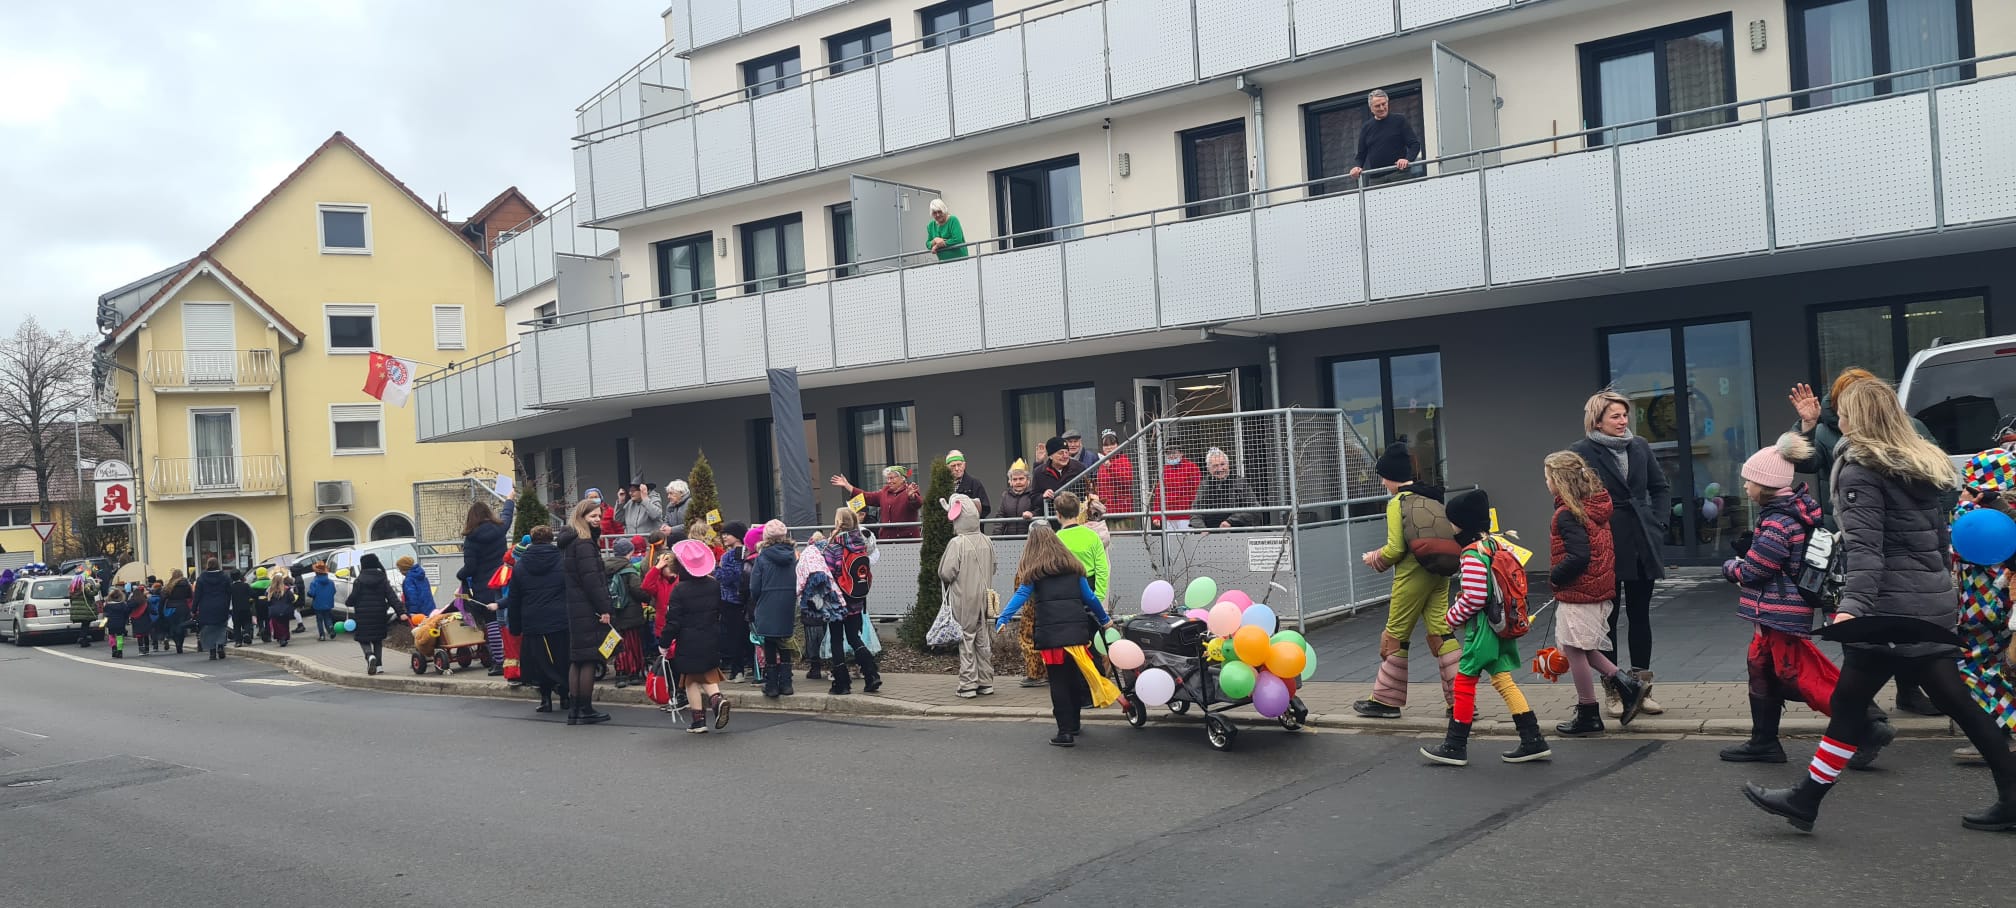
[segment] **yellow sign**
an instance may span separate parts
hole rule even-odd
[[[1494,534],[1501,532],[1497,508],[1492,508],[1489,510],[1490,520],[1488,532]]]
[[[864,511],[866,506],[865,495],[858,494],[848,500],[847,505],[853,511],[858,514]]]
[[[722,518],[719,510],[715,509],[707,512],[705,519],[709,525],[717,527],[722,524]]]

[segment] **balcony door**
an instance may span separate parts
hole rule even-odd
[[[229,384],[233,378],[235,338],[234,315],[231,304],[224,302],[189,302],[183,304],[185,380],[192,384]]]
[[[1730,39],[1731,15],[1724,14],[1581,45],[1584,128],[1636,122],[1734,102],[1734,54]],[[1627,141],[1734,121],[1734,111],[1723,110],[1631,126],[1590,136],[1590,145]]]
[[[234,409],[191,410],[190,448],[192,455],[192,475],[194,487],[200,490],[223,490],[236,488],[238,484],[237,455],[237,413]]]
[[[1079,159],[1073,155],[996,173],[996,208],[998,215],[998,230],[1001,236],[1017,235],[1009,244],[1013,247],[1048,243],[1082,236],[1082,227],[1059,231],[1051,229],[1083,222]]]
[[[1827,85],[1966,58],[1974,55],[1972,5],[1965,0],[1789,0],[1792,83],[1795,90]],[[1878,80],[1795,98],[1795,106],[1823,105],[1925,87],[1927,73]],[[1943,83],[1973,77],[1973,66],[1957,66],[1932,71],[1933,81]]]

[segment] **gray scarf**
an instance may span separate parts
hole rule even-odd
[[[1630,479],[1628,454],[1631,444],[1636,440],[1635,436],[1629,433],[1621,437],[1611,436],[1599,431],[1592,431],[1587,433],[1588,438],[1599,445],[1609,449],[1616,461],[1619,473],[1628,484]]]

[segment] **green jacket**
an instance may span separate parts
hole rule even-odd
[[[947,244],[945,248],[935,253],[940,261],[966,257],[969,253],[958,217],[948,215],[945,223],[942,227],[933,219],[927,222],[927,251],[934,241],[941,238],[945,239]]]
[[[1060,541],[1078,558],[1085,568],[1086,576],[1102,605],[1109,602],[1108,591],[1110,568],[1107,553],[1097,533],[1085,525],[1079,524],[1064,529],[1057,534]]]

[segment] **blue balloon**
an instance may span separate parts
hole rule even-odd
[[[1266,604],[1256,603],[1245,610],[1242,616],[1241,626],[1256,626],[1271,636],[1277,629],[1277,617],[1273,610]]]
[[[1951,532],[1952,548],[1961,559],[1976,565],[1997,565],[2016,555],[2016,521],[1998,510],[1976,509],[1970,511],[1954,522]]]

